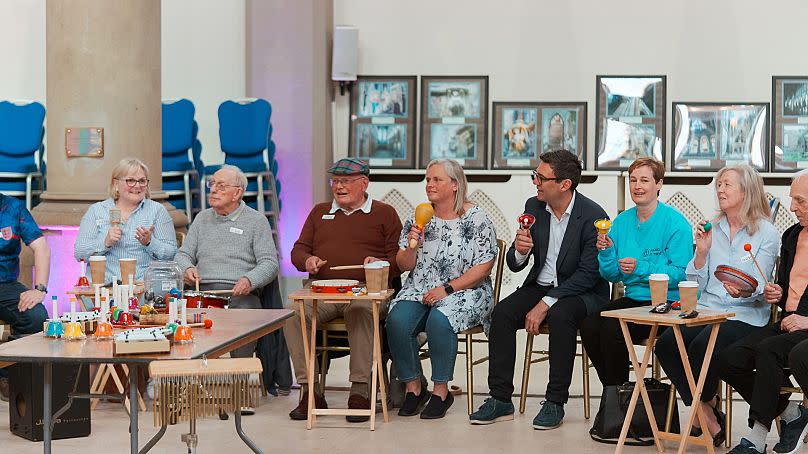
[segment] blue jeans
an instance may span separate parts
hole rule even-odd
[[[403,382],[417,380],[422,373],[419,356],[419,346],[415,337],[421,332],[426,332],[429,345],[429,351],[432,368],[432,382],[437,383],[446,383],[452,380],[458,345],[457,335],[451,326],[446,316],[436,308],[428,306],[416,301],[403,300],[396,304],[386,318],[386,325],[388,342],[399,380]]]
[[[39,332],[43,330],[43,325],[48,317],[47,311],[41,303],[26,311],[20,312],[18,309],[20,294],[29,290],[19,282],[16,282],[0,283],[0,319],[11,325],[13,334],[31,334]],[[0,378],[7,378],[9,373],[4,369],[0,369]]]

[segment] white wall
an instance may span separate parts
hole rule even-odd
[[[199,137],[203,146],[203,161],[207,164],[222,163],[224,158],[219,146],[217,108],[226,99],[245,97],[245,0],[162,0],[162,98],[177,98],[186,97],[194,102],[196,109],[196,118],[200,128]],[[45,0],[0,0],[0,99],[34,99],[45,104],[46,92],[45,53]]]

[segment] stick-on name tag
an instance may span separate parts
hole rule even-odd
[[[230,227],[229,231],[232,233],[239,234],[239,235],[243,234],[243,231],[244,230],[233,227]]]
[[[323,220],[333,220],[335,217],[335,215],[331,214],[324,214],[322,217]]]
[[[99,226],[105,225],[109,222],[107,220],[103,219],[97,219],[96,221],[96,225]]]

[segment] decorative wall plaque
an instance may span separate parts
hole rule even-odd
[[[104,154],[104,129],[99,127],[92,127],[88,128],[65,128],[65,153],[68,158],[83,157],[88,157],[101,158]]]

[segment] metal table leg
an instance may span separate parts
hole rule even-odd
[[[138,382],[137,378],[138,374],[138,366],[134,363],[130,365],[129,375],[130,390],[130,450],[131,454],[138,454],[138,413],[137,386]]]
[[[43,436],[44,454],[51,454],[52,430],[51,432],[52,404],[52,363],[48,361],[43,363],[44,376],[43,381]]]

